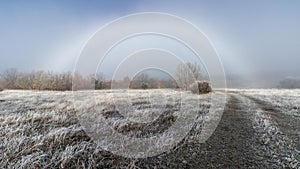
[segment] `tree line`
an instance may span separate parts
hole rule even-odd
[[[4,71],[0,74],[0,89],[11,89],[34,90],[49,90],[68,91],[73,90],[96,89],[126,88],[135,89],[144,89],[167,88],[181,88],[187,90],[189,85],[197,80],[201,80],[202,76],[199,65],[195,63],[182,63],[177,66],[174,79],[170,78],[162,78],[152,77],[146,73],[141,73],[131,79],[129,77],[125,77],[121,80],[106,80],[101,72],[100,74],[84,76],[79,73],[73,73],[69,72],[57,73],[49,71],[42,71],[20,72],[16,69],[8,69]]]
[[[72,89],[72,74],[69,72],[63,73],[59,73],[40,71],[24,72],[20,72],[16,69],[12,68],[13,69],[8,69],[1,73],[0,78],[0,87],[4,89],[12,89],[33,90],[59,90],[63,91]]]
[[[122,89],[128,88],[133,89],[144,89],[167,88],[174,88],[178,87],[175,81],[171,79],[164,79],[154,78],[145,73],[140,74],[131,80],[130,78],[126,76],[121,80],[106,80],[102,74],[84,76],[78,73],[73,74],[70,72],[58,73],[42,71],[20,72],[16,69],[8,69],[0,74],[0,90],[5,89],[30,90],[45,90],[66,91],[77,90],[94,89],[98,90],[103,89],[109,89],[113,88]]]

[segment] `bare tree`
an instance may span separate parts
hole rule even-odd
[[[20,75],[19,73],[16,83],[17,88],[22,89],[33,89],[33,85],[34,75],[33,73],[21,73]]]
[[[2,82],[0,81],[0,92],[3,91],[4,88]],[[0,79],[1,80],[1,79]]]
[[[17,69],[11,68],[13,69],[8,69],[4,71],[1,75],[1,78],[3,82],[3,87],[8,89],[12,89],[16,88],[16,84],[18,76],[19,73],[18,73]]]
[[[176,80],[180,88],[182,88],[186,90],[188,90],[189,85],[198,80],[201,80],[202,76],[201,75],[201,71],[200,66],[196,63],[192,63],[188,62],[186,63],[181,63],[177,65],[176,72],[175,71]]]
[[[95,89],[103,89],[103,84],[105,80],[105,78],[103,74],[101,73],[97,73],[95,76]]]
[[[92,87],[95,87],[95,75],[91,75],[85,76],[81,75],[79,72],[75,72],[73,75],[72,88],[72,90],[77,90],[88,89],[92,89]]]
[[[140,73],[142,74],[138,74],[135,78],[134,77],[130,84],[130,88],[141,88],[145,89],[149,87],[148,84],[150,81],[149,75],[145,73]]]

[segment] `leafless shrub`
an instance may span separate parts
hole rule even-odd
[[[8,69],[4,71],[1,75],[1,83],[2,83],[1,85],[5,88],[16,88],[16,83],[18,78],[18,74],[19,74],[17,70],[18,69]]]
[[[177,66],[175,74],[176,76],[176,80],[180,88],[187,90],[188,90],[190,84],[191,84],[196,80],[200,80],[202,77],[201,71],[201,67],[196,63],[192,63],[188,62],[186,63],[181,63],[178,65]]]
[[[63,91],[72,89],[72,77],[71,73],[67,72],[68,73],[58,73],[39,71],[33,71],[29,73],[25,72],[22,73],[17,71],[16,69],[8,69],[1,74],[0,84],[0,88],[2,87],[1,86],[6,89],[19,89],[40,90],[59,90]]]

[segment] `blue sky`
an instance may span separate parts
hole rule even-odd
[[[125,15],[140,12],[163,12],[179,16],[192,22],[204,32],[214,45],[221,58],[227,74],[249,75],[278,74],[285,76],[299,76],[300,70],[300,1],[269,0],[245,1],[234,0],[224,1],[148,1],[126,1],[122,0],[102,1],[65,1],[55,0],[51,1],[0,1],[0,71],[13,67],[22,70],[40,70],[67,71],[73,69],[77,58],[86,41],[104,24]]]

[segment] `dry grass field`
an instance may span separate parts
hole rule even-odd
[[[300,90],[230,90],[225,93],[217,92],[201,95],[195,95],[188,92],[182,92],[167,89],[161,90],[108,90],[71,92],[37,91],[5,90],[0,93],[0,168],[217,168],[300,168]],[[86,120],[94,120],[85,117],[96,117],[95,114],[83,114],[96,109],[112,128],[119,133],[136,138],[144,138],[163,133],[175,124],[181,114],[193,112],[197,117],[192,124],[180,123],[182,131],[191,130],[180,140],[176,140],[170,149],[153,156],[142,158],[136,158],[124,157],[117,153],[113,153],[100,146],[90,133],[93,128],[85,129],[87,125]],[[213,121],[216,116],[208,113],[212,104],[218,104],[218,97],[226,95],[227,100],[222,118],[215,131],[206,142],[200,144],[199,139],[205,121]]]

